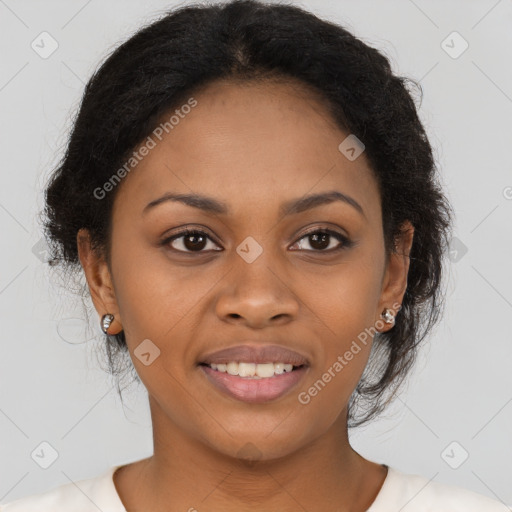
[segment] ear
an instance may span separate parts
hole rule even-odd
[[[410,253],[413,241],[414,228],[408,220],[401,225],[401,231],[395,240],[395,249],[390,255],[382,282],[382,290],[377,313],[378,319],[381,319],[381,314],[385,308],[390,308],[395,316],[400,309],[407,286],[407,279],[410,263]],[[379,332],[385,332],[388,326],[392,328],[393,324],[385,324],[387,327]]]
[[[85,274],[95,309],[101,317],[105,314],[109,313],[114,315],[114,319],[107,332],[111,335],[117,334],[123,329],[111,276],[107,263],[103,257],[101,256],[92,248],[90,234],[87,229],[80,229],[77,234],[77,246],[79,258]]]

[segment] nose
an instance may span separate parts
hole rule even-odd
[[[286,278],[285,274],[269,267],[265,262],[261,261],[248,264],[246,262],[238,263],[226,277],[226,282],[219,295],[216,304],[216,313],[222,321],[259,329],[269,326],[284,325],[296,319],[299,311],[299,302]]]

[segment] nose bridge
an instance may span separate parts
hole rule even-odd
[[[217,314],[224,318],[241,318],[251,323],[264,323],[274,318],[291,317],[296,315],[298,311],[298,302],[284,274],[274,251],[269,248],[265,248],[254,238],[249,236],[240,243],[232,255],[231,270],[226,276],[226,283],[217,302]]]
[[[277,255],[269,246],[270,238],[266,238],[265,243],[262,241],[263,237],[259,241],[249,235],[237,246],[232,259],[233,278],[236,291],[254,295],[261,293],[282,296],[281,289],[284,285],[277,275],[279,266]]]

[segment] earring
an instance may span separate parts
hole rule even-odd
[[[110,314],[106,314],[102,316],[101,321],[101,327],[102,331],[106,334],[108,334],[108,330],[111,324],[114,319],[114,315]]]
[[[381,315],[381,316],[387,324],[394,324],[395,322],[395,318],[392,312],[393,311],[388,308],[386,308]]]

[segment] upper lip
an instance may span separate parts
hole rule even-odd
[[[245,344],[229,347],[210,353],[203,357],[200,362],[206,364],[217,364],[233,362],[262,363],[276,362],[287,364],[291,364],[295,366],[308,365],[309,363],[308,359],[299,353],[279,345],[266,345]]]

